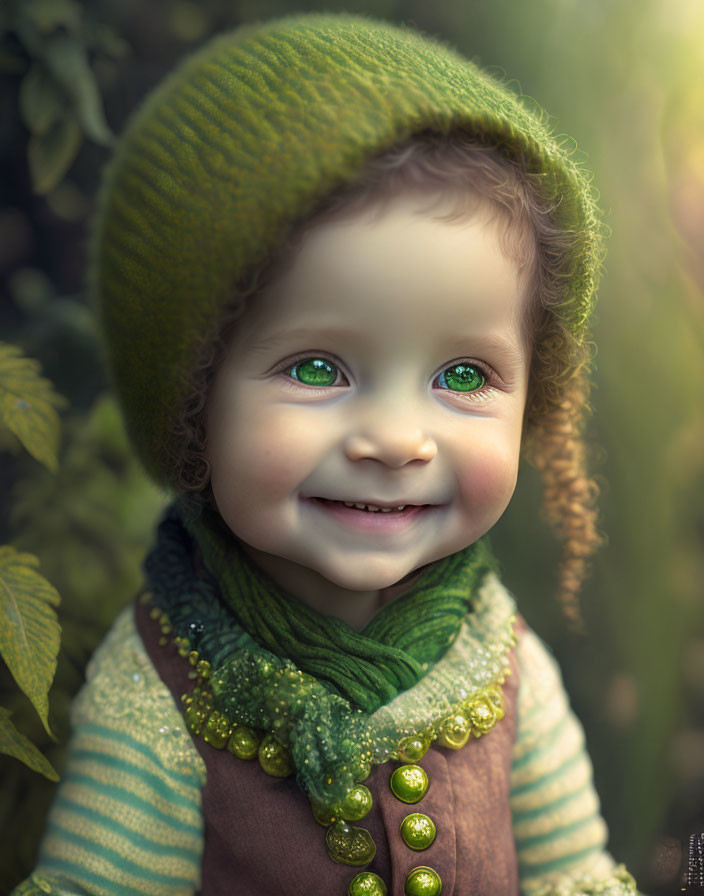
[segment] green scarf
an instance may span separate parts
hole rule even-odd
[[[356,783],[368,776],[368,763],[382,763],[396,750],[400,738],[415,731],[388,719],[377,719],[375,711],[421,679],[455,641],[469,612],[485,613],[486,607],[479,607],[480,581],[495,563],[484,541],[428,566],[406,592],[381,610],[361,634],[337,619],[320,615],[292,596],[284,593],[254,564],[215,514],[203,514],[196,522],[174,504],[168,508],[158,528],[157,542],[144,563],[153,606],[164,614],[175,640],[207,665],[211,699],[193,692],[193,713],[214,709],[232,722],[275,734],[277,741],[289,751],[302,790],[322,805],[337,806]],[[476,678],[488,675],[496,651],[482,652],[481,636],[477,645],[479,669],[463,669],[469,677],[462,698],[477,690]],[[505,614],[500,614],[502,650],[511,642],[511,619],[504,633]],[[197,545],[206,569],[199,568]]]
[[[256,643],[277,656],[290,659],[297,668],[332,686],[344,698],[367,712],[372,712],[418,682],[455,640],[463,620],[471,608],[473,596],[484,575],[497,565],[485,540],[481,540],[463,550],[428,565],[407,591],[381,609],[362,632],[357,632],[339,618],[322,615],[292,595],[281,590],[270,577],[254,564],[219,516],[207,509],[195,520],[183,515],[183,522],[200,549],[205,566],[214,577],[224,602],[233,610],[240,624]]]

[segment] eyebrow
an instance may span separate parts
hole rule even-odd
[[[352,330],[345,327],[329,327],[317,329],[309,327],[303,327],[280,331],[258,340],[249,346],[250,350],[257,351],[268,349],[299,338],[309,338],[310,340],[351,338],[362,341],[368,337],[364,331]]]
[[[468,346],[482,352],[499,353],[516,360],[521,359],[522,349],[520,342],[495,334],[478,334],[474,333],[454,338],[447,347],[459,353],[466,351]]]
[[[309,339],[311,344],[320,340],[348,338],[363,343],[368,337],[367,331],[351,330],[345,327],[326,327],[322,328],[302,327],[277,332],[256,341],[248,346],[251,351],[264,351],[299,338]],[[500,353],[510,361],[519,361],[521,357],[521,346],[513,340],[499,335],[468,333],[459,337],[453,333],[454,338],[446,343],[448,351],[459,354],[467,353],[470,349],[474,352]]]

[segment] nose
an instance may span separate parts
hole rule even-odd
[[[347,436],[344,445],[345,455],[352,461],[371,459],[379,461],[390,467],[399,468],[414,460],[428,462],[438,454],[437,442],[411,420],[404,421],[392,414],[373,421],[366,421]]]

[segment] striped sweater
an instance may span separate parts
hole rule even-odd
[[[73,732],[64,775],[49,817],[35,872],[11,896],[95,894],[99,896],[192,896],[199,890],[203,834],[201,791],[205,781],[205,767],[171,695],[151,663],[135,627],[133,607],[124,609],[87,667],[87,681],[74,702],[71,716]],[[631,877],[606,851],[607,832],[592,781],[592,768],[585,749],[583,729],[570,709],[555,660],[541,640],[528,629],[515,648],[520,674],[510,802],[523,896],[569,896],[576,893],[624,896],[637,893]]]

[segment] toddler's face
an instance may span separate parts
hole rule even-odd
[[[419,567],[466,547],[492,528],[509,503],[516,483],[530,352],[522,331],[523,285],[516,263],[502,252],[496,229],[483,207],[462,222],[439,222],[420,210],[420,198],[395,198],[376,221],[366,212],[310,230],[291,268],[246,310],[216,378],[208,409],[207,436],[213,491],[221,516],[263,565],[275,560],[276,578],[293,593],[304,591],[305,576],[316,575],[340,589],[366,592],[388,587]],[[388,512],[347,508],[344,502],[407,508]]]

